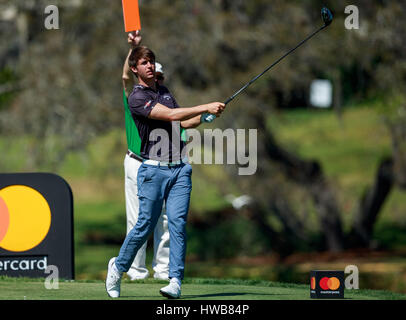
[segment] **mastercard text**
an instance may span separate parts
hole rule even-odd
[[[0,271],[13,271],[28,270],[32,271],[37,270],[46,270],[47,266],[47,256],[39,257],[38,256],[34,257],[29,257],[26,256],[22,257],[0,257]]]

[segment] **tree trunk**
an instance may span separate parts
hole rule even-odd
[[[244,210],[245,214],[257,225],[260,231],[266,238],[269,244],[273,251],[277,252],[282,259],[286,257],[294,252],[295,248],[291,242],[287,238],[281,234],[275,231],[267,222],[267,211],[262,208],[259,204],[254,202],[247,209],[249,210]]]
[[[321,231],[324,236],[326,243],[326,249],[336,253],[344,249],[344,239],[340,217],[340,211],[333,191],[325,178],[321,167],[319,163],[315,161],[307,161],[303,160],[281,148],[276,142],[272,134],[266,128],[264,121],[264,117],[258,117],[257,120],[258,127],[264,136],[265,142],[265,149],[269,158],[281,164],[286,172],[288,178],[304,186],[309,192],[314,202],[320,219]]]
[[[348,245],[351,247],[367,247],[371,246],[371,241],[373,233],[373,227],[383,204],[390,192],[394,183],[393,167],[394,163],[392,158],[389,158],[382,161],[378,169],[375,180],[374,185],[366,191],[360,202],[360,208],[355,218],[353,226],[348,239]]]

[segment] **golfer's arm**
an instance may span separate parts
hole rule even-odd
[[[200,115],[203,113],[208,112],[208,108],[207,105],[201,105],[193,107],[187,108],[178,108],[172,109],[158,103],[154,107],[151,111],[149,118],[157,120],[170,121],[180,121],[182,122],[194,118],[199,118],[200,122]]]
[[[124,63],[122,77],[123,87],[125,91],[127,97],[128,97],[132,90],[135,83],[134,78],[134,76],[130,68],[128,63],[129,57],[131,53],[131,48],[128,54]]]
[[[197,116],[187,120],[181,121],[180,126],[185,129],[194,128],[198,127],[201,123],[201,116],[203,115],[199,115]]]

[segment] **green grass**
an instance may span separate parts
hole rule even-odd
[[[309,294],[309,286],[296,284],[261,281],[256,281],[205,279],[186,279],[182,286],[182,300],[189,300],[306,300],[310,299]],[[110,299],[106,293],[103,281],[59,281],[59,288],[54,290],[46,289],[42,279],[12,278],[0,277],[0,300],[103,300]],[[156,280],[146,280],[134,282],[123,280],[121,290],[121,300],[167,300],[159,294],[159,289],[168,282]],[[406,295],[399,294],[386,291],[368,290],[345,290],[345,298],[353,300],[406,300]]]
[[[278,116],[270,119],[270,126],[281,143],[303,157],[309,159],[318,159],[322,163],[327,175],[332,178],[336,178],[346,187],[353,184],[359,184],[364,185],[373,180],[373,174],[381,157],[390,154],[391,148],[391,142],[390,135],[380,116],[375,109],[367,106],[362,106],[355,108],[351,108],[344,112],[341,121],[333,111],[307,110],[284,111]]]

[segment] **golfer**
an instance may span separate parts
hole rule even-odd
[[[182,155],[185,144],[181,139],[180,132],[181,128],[190,128],[198,126],[201,122],[201,115],[205,113],[215,114],[217,118],[225,110],[225,104],[218,102],[187,108],[180,108],[167,88],[156,83],[155,68],[155,55],[150,49],[144,46],[138,46],[132,50],[129,59],[129,67],[136,74],[138,81],[128,99],[130,110],[137,127],[141,140],[140,152],[143,162],[138,171],[137,181],[140,208],[137,222],[133,229],[128,233],[120,250],[118,257],[109,260],[106,282],[106,290],[110,297],[119,297],[122,273],[128,271],[135,256],[150,234],[154,229],[161,212],[163,203],[165,200],[170,236],[169,285],[160,290],[161,295],[171,298],[179,298],[181,294],[181,282],[184,276],[184,268],[186,249],[186,223],[190,200],[192,167]]]
[[[130,94],[135,83],[133,75],[128,65],[128,59],[132,49],[136,47],[141,43],[142,39],[139,31],[128,34],[128,42],[131,47],[130,51],[124,63],[122,76],[124,92],[123,98],[125,109],[125,119],[128,150],[124,160],[125,188],[127,228],[127,235],[135,225],[138,218],[139,208],[137,178],[138,170],[142,163],[142,159],[140,155],[140,138],[135,124],[128,106],[128,95]],[[169,234],[167,216],[163,209],[153,233],[153,245],[154,251],[152,263],[152,267],[154,271],[154,278],[164,280],[168,279],[169,273]],[[139,250],[127,274],[130,280],[135,280],[148,278],[149,272],[146,266],[146,253],[147,241],[146,241]],[[164,77],[163,66],[156,61],[156,79],[159,84],[163,86]]]

